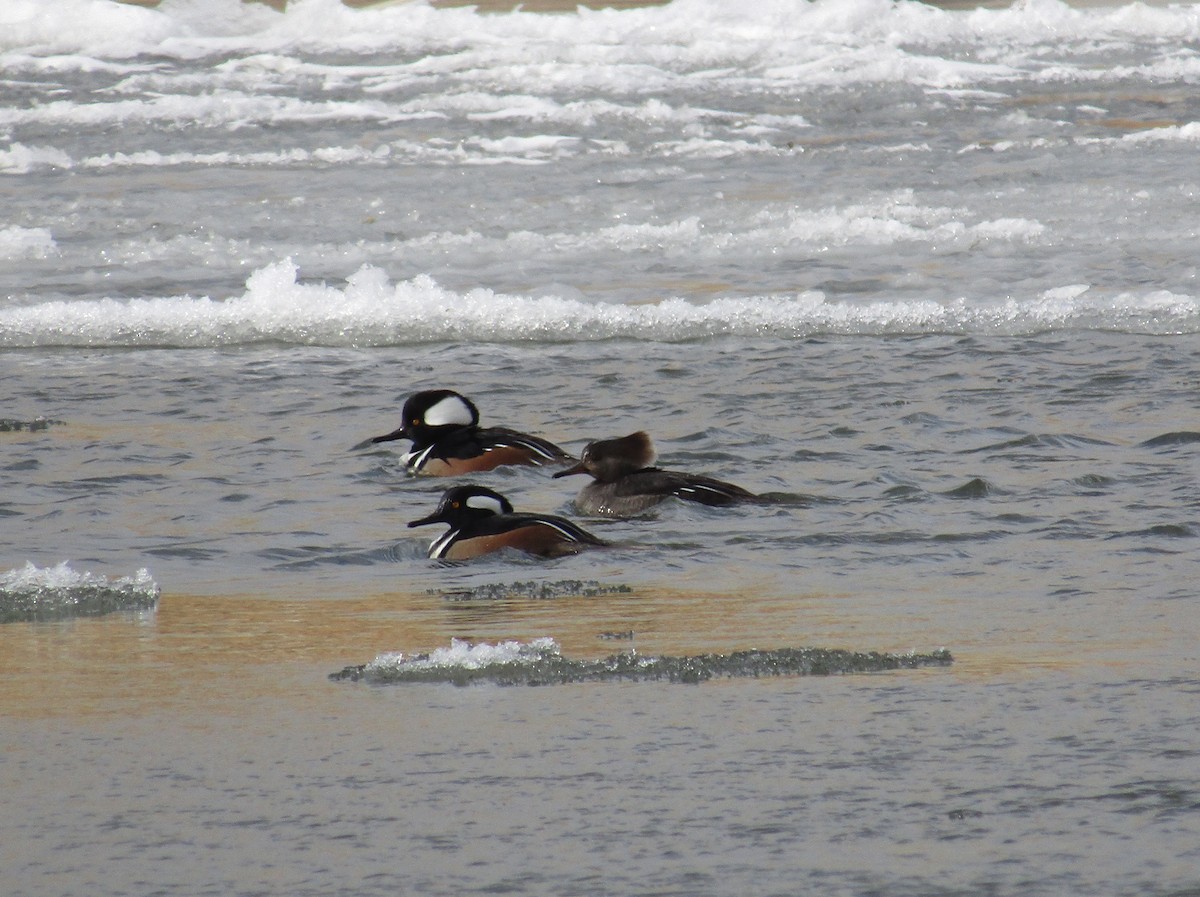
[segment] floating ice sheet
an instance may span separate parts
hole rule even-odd
[[[140,569],[132,576],[113,579],[89,572],[77,572],[65,561],[52,568],[40,568],[28,561],[25,566],[0,575],[0,623],[55,620],[83,616],[97,616],[119,611],[141,611],[155,608],[161,591],[146,569]]]
[[[819,648],[788,648],[686,656],[645,656],[632,652],[617,653],[597,660],[574,660],[563,657],[553,638],[540,638],[527,642],[511,641],[494,644],[474,644],[454,639],[449,647],[418,655],[392,653],[380,655],[366,665],[347,667],[329,678],[383,684],[427,682],[463,685],[484,682],[500,685],[544,685],[591,681],[636,681],[659,680],[695,684],[715,678],[747,678],[824,675],[877,672],[916,667],[949,665],[954,660],[948,650],[940,649],[927,653],[898,654]]]

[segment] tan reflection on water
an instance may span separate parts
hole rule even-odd
[[[359,598],[287,600],[261,597],[164,595],[156,613],[0,626],[1,716],[29,718],[143,714],[254,715],[264,704],[309,706],[316,693],[329,693],[328,673],[390,651],[421,652],[448,645],[452,637],[481,642],[554,636],[569,657],[594,658],[633,648],[645,654],[685,654],[754,648],[825,647],[889,651],[950,649],[957,659],[952,668],[895,674],[994,677],[1038,675],[1050,668],[1121,665],[1186,663],[1194,649],[1182,643],[1195,628],[1174,602],[1147,602],[1122,621],[1066,607],[989,619],[961,597],[906,596],[903,602],[830,594],[747,597],[644,590],[632,594],[456,602],[434,595],[383,594]]]

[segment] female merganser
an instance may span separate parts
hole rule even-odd
[[[671,496],[711,506],[722,506],[742,501],[759,501],[759,497],[737,486],[708,477],[650,467],[656,456],[650,437],[640,431],[623,437],[592,442],[584,449],[578,464],[554,474],[555,478],[582,473],[588,473],[595,480],[583,487],[575,501],[575,507],[583,515],[626,517],[641,514]]]

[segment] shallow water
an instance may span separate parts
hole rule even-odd
[[[122,700],[120,717],[62,715],[23,723],[5,745],[10,844],[24,860],[9,870],[11,894],[72,893],[81,883],[106,893],[301,893],[431,893],[791,893],[797,881],[818,884],[834,893],[1191,893],[1195,872],[1195,681],[1136,670],[1034,670],[982,678],[959,671],[825,679],[727,681],[698,687],[643,683],[520,688],[430,686],[367,688],[324,682],[312,660],[273,655],[270,636],[225,654],[231,634],[208,650],[174,651],[168,665],[140,682],[153,707]],[[195,632],[156,635],[165,648],[196,640]]]
[[[1184,895],[1200,890],[1200,755],[1197,751],[1200,317],[1195,280],[1197,7],[1079,8],[1038,0],[1007,10],[946,11],[907,2],[767,2],[735,12],[708,0],[554,17],[403,5],[353,12],[327,0],[298,1],[287,14],[227,0],[167,0],[155,11],[64,0],[49,14],[32,0],[9,0],[0,13],[0,533],[0,768],[5,792],[5,894],[593,894]],[[394,450],[362,443],[393,428],[407,394],[448,385],[473,397],[487,422],[539,433],[576,452],[589,440],[647,428],[665,466],[707,473],[770,496],[770,504],[719,510],[671,504],[641,521],[581,520],[612,546],[547,563],[504,555],[449,567],[425,559],[430,532],[405,526],[431,510],[447,483],[403,476]],[[478,656],[521,662],[544,648],[569,661],[714,657],[718,678],[503,687]],[[736,658],[811,648],[909,655],[948,649],[953,663],[881,673],[779,677]],[[487,475],[520,509],[571,515],[576,482],[524,468]],[[424,653],[446,665],[443,684],[331,680],[343,668],[400,669]]]
[[[1177,430],[1200,365],[1174,338],[1064,333],[1035,339],[927,337],[640,346],[631,372],[626,344],[373,350],[241,350],[177,352],[13,356],[53,427],[10,433],[5,508],[16,555],[48,568],[70,543],[74,566],[122,571],[149,564],[164,591],[155,613],[1,627],[10,798],[28,854],[13,893],[68,893],[81,881],[111,892],[327,893],[352,874],[355,892],[708,893],[786,893],[802,880],[842,893],[1182,893],[1195,882],[1196,804],[1195,432]],[[445,568],[422,558],[427,536],[402,524],[430,508],[444,484],[402,476],[392,452],[352,447],[393,424],[398,369],[428,377],[449,363],[484,408],[558,439],[572,408],[588,407],[593,430],[565,444],[652,420],[670,465],[716,472],[778,498],[768,509],[665,509],[652,520],[585,522],[617,546],[546,564],[505,557]],[[631,650],[650,656],[809,646],[904,652],[949,647],[952,667],[847,677],[521,688],[369,685],[327,681],[328,674],[384,653],[552,636],[566,656],[586,659]],[[494,477],[519,506],[570,514],[572,485],[530,468]],[[574,580],[628,588],[615,594],[488,597],[460,598],[477,586]],[[527,389],[495,386],[491,371],[557,374],[563,407],[549,410]],[[621,401],[591,405],[599,389]]]

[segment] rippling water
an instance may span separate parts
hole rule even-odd
[[[1183,417],[1200,373],[1200,353],[1173,338],[1063,333],[1021,339],[941,336],[815,340],[796,343],[574,344],[556,347],[445,346],[370,350],[271,350],[7,355],[27,378],[21,391],[60,425],[10,435],[4,506],[14,555],[47,566],[63,558],[129,572],[148,565],[159,583],[203,584],[205,590],[291,594],[321,590],[357,594],[387,586],[416,591],[532,574],[548,565],[504,557],[449,570],[423,560],[429,534],[404,526],[436,504],[445,482],[404,477],[390,448],[355,449],[366,437],[391,429],[407,391],[445,382],[447,370],[491,419],[539,432],[577,451],[586,440],[645,427],[657,438],[664,466],[710,472],[772,497],[774,504],[722,510],[669,505],[652,520],[589,522],[614,547],[550,564],[554,576],[713,590],[892,589],[903,574],[989,595],[1111,594],[1116,587],[1149,598],[1187,598],[1196,531],[1195,448],[1200,436]],[[489,479],[521,508],[569,514],[578,480],[551,480],[546,470],[500,470]],[[544,385],[552,383],[555,407],[546,406]]]
[[[550,16],[402,4],[361,11],[309,0],[284,13],[225,0],[167,0],[155,11],[102,3],[9,1],[0,11],[0,444],[0,655],[9,893],[388,894],[1192,894],[1200,885],[1200,758],[1196,746],[1200,326],[1195,255],[1200,20],[1195,6],[1075,8],[1040,0],[1003,10],[947,11],[913,3],[776,1],[734,11],[710,0]],[[502,555],[449,567],[425,559],[430,532],[405,526],[432,509],[446,483],[403,476],[394,450],[362,443],[392,428],[411,391],[449,385],[473,397],[486,421],[539,433],[577,452],[588,440],[648,429],[666,466],[707,473],[770,496],[770,504],[720,510],[669,504],[649,519],[581,521],[613,546],[546,563]],[[526,468],[487,475],[520,509],[571,515],[576,482]],[[659,670],[650,680],[554,683],[550,671]],[[936,664],[865,674],[874,651]],[[397,681],[421,654],[421,683]]]

